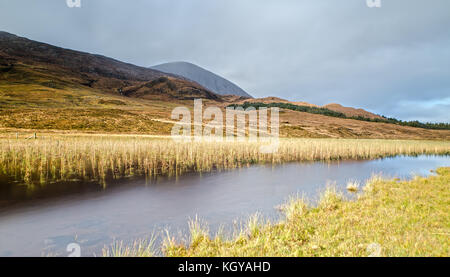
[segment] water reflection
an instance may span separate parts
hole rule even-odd
[[[354,180],[362,183],[373,175],[378,173],[388,177],[408,178],[414,174],[427,175],[431,170],[441,166],[450,166],[450,157],[420,156],[418,157],[399,157],[368,161],[348,161],[329,163],[296,163],[277,166],[260,166],[217,173],[199,175],[194,174],[175,179],[163,178],[156,182],[146,182],[142,180],[131,180],[125,184],[118,183],[112,184],[105,189],[94,184],[77,184],[70,187],[51,185],[36,191],[29,195],[20,191],[10,190],[2,190],[2,200],[6,203],[0,211],[0,256],[17,256],[66,255],[65,248],[67,244],[76,241],[80,244],[84,255],[101,254],[102,247],[109,244],[114,240],[130,241],[139,238],[147,237],[153,232],[157,233],[167,228],[173,231],[186,229],[188,219],[197,215],[208,222],[214,232],[222,222],[231,226],[235,219],[248,216],[258,211],[274,221],[279,215],[273,207],[284,202],[289,195],[300,194],[314,200],[327,183],[334,183],[344,191],[348,180]]]

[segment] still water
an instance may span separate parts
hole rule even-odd
[[[0,227],[0,256],[67,256],[66,247],[69,243],[76,242],[81,246],[81,254],[85,256],[100,255],[103,247],[115,241],[129,242],[141,238],[157,237],[166,230],[181,239],[186,237],[185,232],[189,219],[197,217],[207,222],[214,233],[221,225],[226,230],[231,230],[252,214],[259,212],[267,219],[276,220],[280,215],[274,207],[285,202],[291,195],[302,195],[314,201],[325,187],[327,183],[333,183],[344,192],[347,181],[354,180],[363,183],[374,174],[380,174],[387,177],[410,178],[414,175],[429,175],[431,170],[443,166],[450,166],[450,156],[427,156],[411,157],[399,156],[399,157],[365,161],[345,161],[329,163],[294,163],[276,166],[257,166],[236,170],[198,175],[194,174],[174,179],[162,179],[150,183],[140,180],[136,180],[110,186],[105,189],[93,184],[63,188],[62,184],[57,188],[50,186],[45,190],[38,190],[34,193],[5,189],[1,190]]]

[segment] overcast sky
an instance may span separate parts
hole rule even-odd
[[[368,8],[365,0],[199,0],[81,0],[81,8],[68,8],[65,0],[0,0],[0,30],[63,47],[104,55],[142,66],[149,66],[172,61],[189,61],[214,72],[234,82],[255,97],[276,96],[296,101],[305,101],[320,105],[335,102],[348,106],[361,107],[376,113],[405,120],[438,121],[450,122],[450,0],[381,0],[382,8]]]

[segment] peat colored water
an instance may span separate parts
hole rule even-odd
[[[430,156],[408,157],[398,157],[367,161],[345,161],[329,163],[294,163],[276,166],[256,166],[248,168],[200,175],[196,174],[170,179],[164,178],[150,183],[140,180],[133,180],[111,185],[105,188],[92,184],[66,184],[50,185],[43,188],[29,189],[4,186],[0,191],[0,256],[45,256],[50,255],[67,256],[66,247],[69,243],[76,242],[81,246],[82,256],[101,255],[101,249],[115,241],[123,241],[128,243],[136,239],[159,235],[167,228],[173,236],[186,237],[187,222],[196,216],[209,223],[210,229],[214,233],[222,224],[227,233],[251,215],[259,211],[266,219],[276,220],[280,215],[274,207],[286,201],[288,197],[297,194],[302,195],[314,201],[328,183],[335,183],[338,188],[345,190],[347,181],[354,180],[363,183],[374,174],[381,174],[386,177],[409,178],[414,175],[428,175],[432,169],[442,166],[450,166],[450,156]]]

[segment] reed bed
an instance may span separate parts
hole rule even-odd
[[[174,141],[169,138],[163,139],[140,137],[119,136],[115,137],[89,136],[70,137],[56,136],[37,140],[0,139],[0,182],[11,181],[30,185],[75,180],[98,181],[104,183],[110,178],[115,179],[134,176],[145,176],[150,178],[161,175],[175,176],[188,172],[203,172],[244,167],[254,164],[277,164],[296,161],[325,161],[349,159],[359,160],[398,155],[412,155],[431,154],[446,155],[450,154],[450,141],[374,140],[338,139],[281,139],[278,151],[271,154],[264,154],[259,151],[262,142],[216,142],[206,141],[187,143]]]

